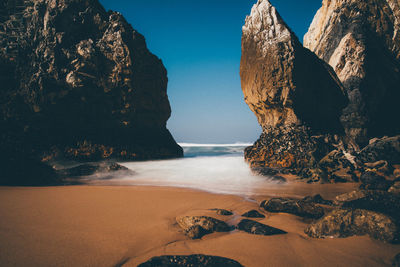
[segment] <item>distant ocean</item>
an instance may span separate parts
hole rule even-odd
[[[123,172],[114,174],[111,178],[108,173],[104,178],[98,175],[92,177],[88,177],[88,183],[94,184],[111,185],[132,185],[163,186],[180,187],[201,190],[216,193],[221,193],[243,195],[251,195],[258,194],[260,189],[268,187],[281,186],[269,178],[256,175],[252,173],[243,156],[245,148],[251,144],[242,143],[228,144],[202,144],[180,143],[185,152],[185,157],[180,159],[163,160],[139,162],[120,162],[120,164],[131,170],[132,174],[127,174]]]
[[[185,143],[178,143],[184,150],[184,155],[187,159],[189,157],[220,156],[224,156],[228,155],[235,156],[243,156],[244,150],[247,146],[253,145],[248,143],[221,144],[207,144]]]

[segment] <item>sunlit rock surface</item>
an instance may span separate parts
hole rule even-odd
[[[263,129],[263,133],[258,141],[253,146],[246,149],[245,154],[246,159],[255,167],[260,166],[277,169],[283,168],[293,170],[297,174],[306,168],[313,168],[323,156],[334,148],[333,143],[339,145],[340,141],[335,135],[343,133],[343,129],[339,119],[343,109],[347,104],[347,100],[340,82],[331,67],[307,49],[302,46],[298,39],[282,19],[274,7],[266,0],[259,0],[253,7],[243,27],[242,44],[242,54],[240,70],[242,88],[246,102],[254,113]]]
[[[347,134],[351,137],[360,145],[366,145],[370,137],[380,137],[384,135],[394,135],[400,133],[400,108],[397,102],[400,96],[400,3],[396,0],[385,0],[381,1],[373,0],[360,1],[356,0],[324,0],[320,9],[317,13],[304,39],[304,46],[314,52],[322,59],[331,65],[346,89],[349,100],[349,104],[344,111],[341,119]]]

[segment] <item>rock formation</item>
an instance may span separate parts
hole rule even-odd
[[[167,73],[161,61],[147,49],[144,37],[130,26],[120,13],[110,11],[106,12],[97,0],[61,0],[7,0],[0,3],[0,80],[2,87],[0,94],[0,125],[2,130],[0,144],[15,148],[17,153],[31,153],[45,160],[57,157],[82,160],[96,160],[108,158],[119,158],[131,160],[176,157],[182,156],[182,151],[166,128],[166,124],[171,112],[166,90],[167,86]]]
[[[246,160],[250,162],[253,167],[261,166],[276,169],[286,168],[298,173],[307,168],[313,168],[324,155],[333,149],[333,142],[340,143],[336,135],[342,133],[343,129],[339,119],[343,109],[347,104],[347,100],[340,82],[331,67],[310,51],[302,46],[298,39],[282,19],[274,7],[266,0],[259,0],[253,7],[243,28],[242,43],[242,54],[240,70],[242,88],[246,102],[254,113],[263,129],[263,133],[260,138],[253,146],[246,149],[245,154]]]
[[[238,267],[244,267],[240,263],[234,260],[222,257],[217,256],[213,256],[198,254],[194,254],[192,255],[166,255],[154,257],[149,260],[148,261],[138,265],[138,267],[164,267],[187,266],[210,267],[215,266]]]
[[[196,239],[200,238],[205,235],[215,232],[229,232],[232,228],[223,221],[219,220],[212,217],[204,216],[184,216],[176,218],[178,224],[184,231],[187,236],[192,239]]]
[[[246,219],[242,219],[237,226],[237,229],[244,231],[250,234],[259,235],[269,236],[272,235],[287,234],[287,232],[280,229],[269,226],[252,220]]]
[[[317,238],[330,237],[328,238],[337,237],[347,237],[355,235],[365,235],[367,234],[376,239],[388,242],[398,242],[398,227],[392,218],[380,213],[359,209],[352,210],[348,209],[336,209],[316,222],[310,225],[305,229],[305,233],[312,237]]]
[[[400,134],[400,122],[398,101],[400,95],[400,3],[396,0],[367,0],[363,1],[353,0],[324,0],[309,29],[304,38],[304,45],[333,67],[339,78],[342,82],[348,94],[349,104],[344,111],[341,120],[345,128],[347,135],[354,139],[359,145],[365,145],[371,137]]]
[[[324,214],[324,210],[321,206],[317,205],[314,201],[300,200],[288,198],[273,198],[267,201],[265,200],[260,203],[260,207],[264,209],[269,212],[276,213],[288,213],[293,214],[300,217],[317,219],[322,217]]]

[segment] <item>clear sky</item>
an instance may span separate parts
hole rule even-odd
[[[168,122],[168,127],[175,138],[179,142],[214,143],[254,142],[260,135],[261,129],[257,122],[256,118],[245,103],[241,89],[239,71],[241,52],[241,31],[246,15],[250,14],[251,8],[257,0],[119,0],[100,0],[106,9],[111,9],[122,13],[129,23],[137,30],[145,36],[150,51],[161,58],[168,72],[168,94],[173,114]],[[271,0],[286,22],[298,36],[301,41],[316,12],[321,5],[322,0]]]

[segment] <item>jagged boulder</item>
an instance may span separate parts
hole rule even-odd
[[[307,49],[305,49],[268,0],[259,0],[253,7],[243,27],[242,42],[242,54],[240,72],[242,88],[246,102],[254,113],[263,129],[263,133],[258,141],[252,146],[245,149],[245,158],[253,167],[266,167],[276,169],[290,169],[297,173],[305,168],[314,167],[322,157],[334,148],[332,144],[335,138],[337,144],[341,142],[333,136],[343,131],[339,118],[342,110],[348,103],[343,89],[332,68]]]
[[[383,1],[369,0],[362,1],[354,0],[334,1],[324,0],[320,9],[317,13],[307,33],[304,37],[304,46],[314,52],[322,59],[331,65],[346,89],[349,100],[349,104],[344,111],[341,120],[345,128],[347,135],[354,139],[360,146],[365,146],[370,138],[386,135],[395,135],[400,133],[400,121],[398,100],[400,96],[400,3],[396,0],[387,0]]]
[[[182,150],[176,143],[165,126],[171,111],[166,91],[167,87],[167,73],[161,61],[148,50],[144,37],[134,29],[119,12],[105,11],[97,0],[64,0],[14,1],[8,0],[0,18],[0,80],[2,87],[0,94],[0,123],[1,129],[0,144],[10,143],[34,152],[38,158],[45,160],[64,158],[85,161],[119,158],[131,160],[176,157],[182,156]]]

